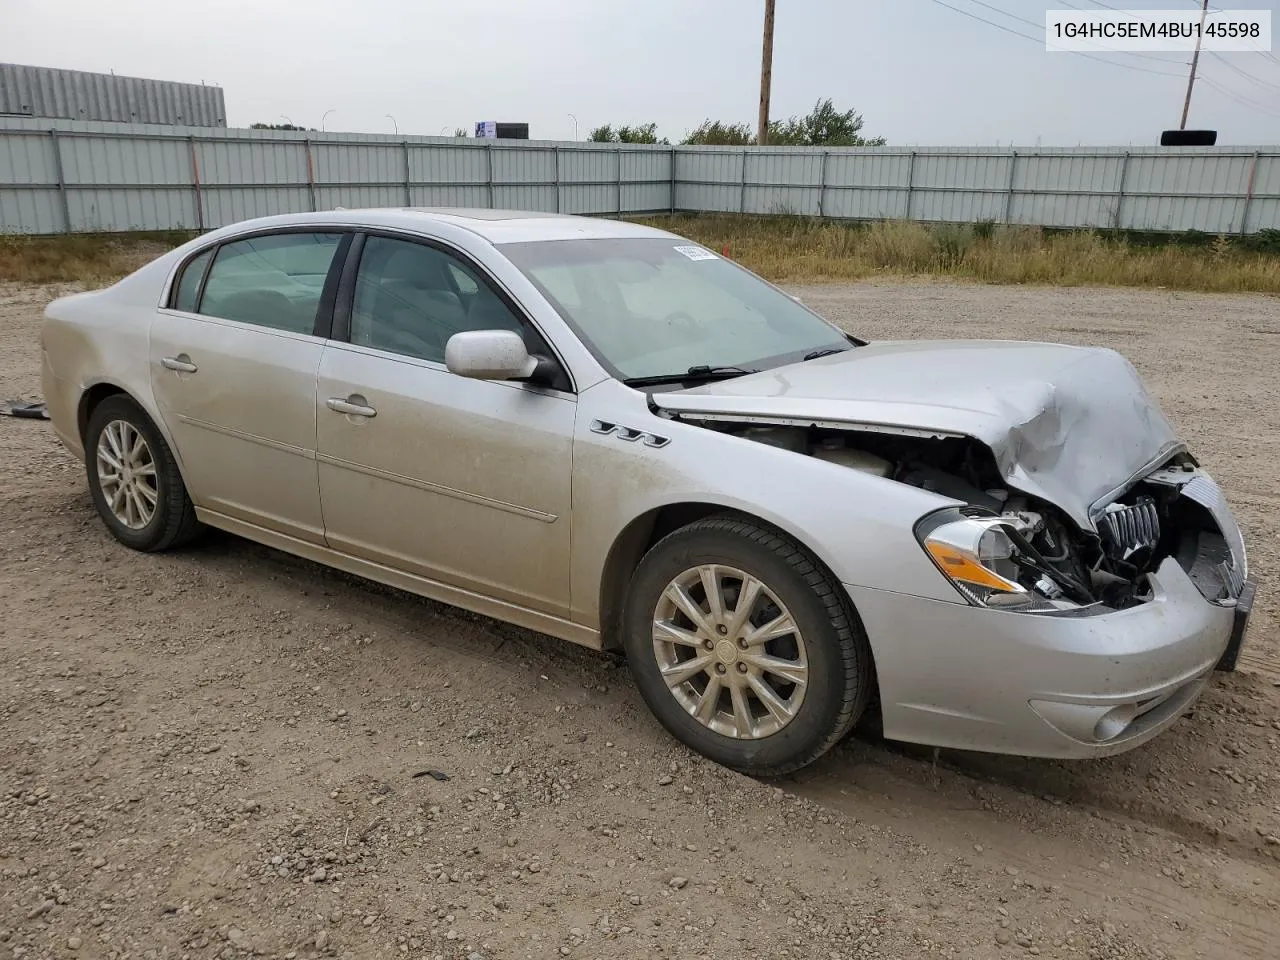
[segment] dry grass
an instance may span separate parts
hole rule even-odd
[[[115,281],[159,255],[189,239],[192,234],[175,233],[144,233],[121,235],[73,235],[54,237],[0,236],[0,279],[30,283],[81,282],[88,287],[101,286]]]
[[[1026,284],[1060,286],[1135,286],[1213,292],[1255,292],[1280,294],[1280,255],[1248,251],[1222,238],[1201,247],[1173,244],[1139,245],[1089,232],[1051,233],[1032,227],[989,225],[924,225],[912,222],[890,221],[863,225],[826,223],[794,217],[680,216],[643,221],[688,237],[718,251],[728,248],[729,256],[774,282],[850,281],[873,276],[941,276],[997,284]]]
[[[776,282],[850,281],[873,276],[939,276],[999,284],[1156,287],[1206,292],[1255,292],[1280,294],[1280,254],[1251,251],[1223,238],[1196,247],[1169,243],[1139,245],[1091,232],[1051,233],[1032,227],[988,225],[934,225],[895,221],[860,224],[824,223],[797,217],[755,218],[724,215],[663,217],[644,221],[694,239],[715,250],[728,249],[729,255],[761,275]],[[36,237],[0,237],[0,279],[39,283],[79,281],[90,287],[112,282],[193,235],[184,233]]]

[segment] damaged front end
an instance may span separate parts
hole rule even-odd
[[[1014,488],[1005,478],[990,447],[971,437],[934,434],[930,431],[813,424],[775,424],[687,414],[680,419],[934,492],[961,503],[926,516],[917,526],[916,535],[937,566],[968,602],[990,608],[1038,614],[1079,617],[1126,609],[1149,602],[1154,597],[1153,577],[1168,560],[1176,563],[1209,603],[1230,607],[1251,601],[1244,545],[1236,522],[1217,485],[1179,445],[1091,507],[1085,524],[1052,502]]]

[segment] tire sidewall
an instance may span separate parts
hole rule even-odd
[[[173,472],[169,448],[151,420],[135,402],[123,396],[112,396],[100,403],[90,416],[85,433],[85,462],[90,494],[98,513],[114,537],[129,547],[143,551],[154,549],[163,539],[169,525],[170,503],[173,492],[170,488],[170,478]],[[142,529],[130,529],[115,517],[105,499],[98,474],[97,449],[102,432],[109,423],[117,420],[127,422],[143,436],[150,449],[156,470],[157,504],[150,522]]]
[[[789,563],[766,548],[730,531],[706,530],[676,532],[659,543],[643,558],[632,580],[624,616],[623,642],[636,683],[645,701],[664,727],[686,745],[723,765],[738,769],[765,769],[798,766],[820,753],[838,724],[847,697],[844,642],[826,603]],[[710,563],[732,566],[761,580],[789,609],[803,636],[810,680],[797,716],[778,732],[762,739],[745,740],[724,736],[702,725],[681,706],[664,682],[653,651],[652,623],[656,605],[665,587],[684,570]]]

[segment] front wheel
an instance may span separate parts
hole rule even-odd
[[[693,523],[664,538],[643,558],[632,581],[625,614],[624,645],[642,696],[665,728],[692,749],[728,767],[753,775],[773,776],[795,771],[817,759],[848,732],[865,708],[872,686],[872,656],[864,634],[840,588],[805,549],[770,529],[736,517],[718,516]]]

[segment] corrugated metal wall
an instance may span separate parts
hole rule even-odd
[[[990,221],[1048,226],[1243,233],[1280,228],[1280,148],[1088,148],[1023,151],[936,148],[798,149],[715,148],[402,137],[0,118],[0,233],[44,233],[211,228],[264,214],[363,206],[479,206],[600,215],[683,211],[788,214],[854,219],[902,218],[939,222]]]
[[[215,127],[226,127],[224,91],[219,87],[68,70],[0,63],[0,113],[25,117]]]

